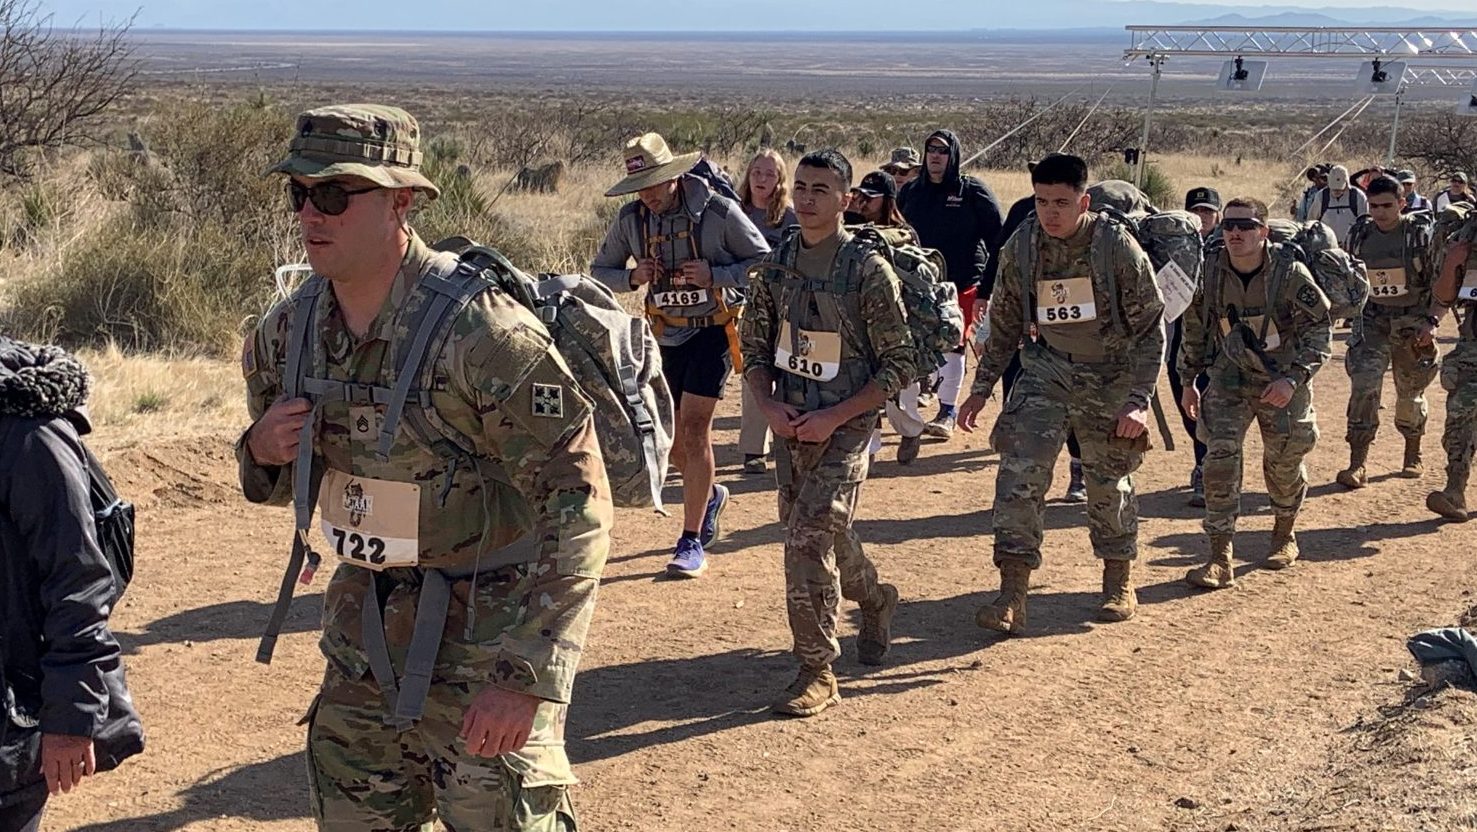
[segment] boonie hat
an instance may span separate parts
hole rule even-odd
[[[626,176],[604,194],[609,197],[631,194],[649,187],[673,180],[690,170],[701,156],[701,151],[675,156],[661,135],[651,132],[635,137],[627,142],[623,155]]]
[[[914,148],[905,146],[896,148],[892,151],[890,159],[881,169],[888,172],[909,170],[922,164],[921,154]]]
[[[420,171],[423,158],[420,129],[415,118],[401,108],[372,104],[347,104],[329,106],[306,111],[298,116],[288,155],[268,170],[267,174],[280,173],[316,179],[347,175],[360,176],[386,188],[412,188],[426,193],[433,199],[440,195],[439,188]]]

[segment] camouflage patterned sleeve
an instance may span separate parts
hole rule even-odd
[[[899,280],[891,266],[880,255],[872,254],[863,264],[861,286],[861,309],[871,350],[879,363],[871,379],[889,399],[913,381],[916,374],[916,353],[902,300]]]
[[[740,345],[746,379],[753,372],[762,371],[768,374],[771,381],[777,332],[776,300],[774,296],[775,285],[766,272],[761,271],[748,285],[748,297],[739,324]]]
[[[1204,316],[1204,295],[1206,282],[1213,264],[1207,264],[1200,284],[1197,288],[1190,303],[1180,318],[1181,338],[1176,367],[1181,379],[1191,379],[1197,377],[1208,368],[1209,362],[1207,352],[1208,341]]]
[[[288,304],[284,301],[268,313],[254,330],[246,336],[242,350],[241,364],[247,392],[247,408],[253,426],[282,394],[283,386],[280,371],[282,364],[278,358],[282,353],[286,338]],[[292,501],[292,466],[262,466],[253,460],[245,444],[249,426],[236,441],[235,451],[238,461],[238,476],[244,496],[250,502],[285,506]]]
[[[551,701],[568,703],[609,548],[613,506],[593,419],[593,405],[580,391],[567,366],[531,314],[502,296],[485,296],[456,322],[451,346],[443,356],[456,389],[477,409],[482,429],[478,450],[500,461],[530,507],[539,556],[529,569],[533,579],[521,607],[527,611],[515,627],[501,634],[492,684]]]
[[[1019,347],[1025,332],[1025,326],[1022,314],[1021,279],[1018,257],[1019,234],[1026,233],[1034,222],[1022,224],[1000,249],[999,266],[994,286],[989,301],[989,334],[980,356],[970,394],[990,396],[995,385]]]
[[[591,264],[591,276],[617,293],[634,291],[630,281],[631,269],[628,265],[628,258],[641,258],[642,252],[632,250],[630,228],[636,221],[636,211],[628,206],[623,206],[612,223]]]
[[[1115,276],[1126,333],[1126,354],[1130,357],[1130,373],[1132,382],[1128,400],[1147,408],[1163,365],[1165,342],[1163,321],[1164,303],[1150,258],[1132,238],[1125,232],[1119,239],[1120,250],[1113,260],[1118,272]],[[1110,330],[1109,339],[1125,338],[1122,333]],[[1118,352],[1111,343],[1109,351]]]
[[[1332,321],[1330,317],[1330,302],[1317,285],[1307,268],[1301,263],[1293,263],[1288,281],[1292,310],[1294,352],[1290,370],[1300,377],[1296,381],[1305,385],[1332,354]]]

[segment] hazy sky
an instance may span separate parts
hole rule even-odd
[[[899,18],[897,0],[745,0],[739,3],[710,0],[644,0],[640,3],[612,3],[607,0],[550,0],[540,3],[476,0],[357,0],[353,2],[304,2],[300,0],[49,0],[40,3],[61,24],[95,25],[100,21],[118,21],[138,11],[137,26],[182,28],[517,30],[737,30],[741,29],[838,30],[873,28],[891,30],[996,27],[1053,27],[1068,19],[1075,25],[1109,26],[1202,19],[1233,11],[1253,16],[1260,8],[1235,1],[1197,6],[1141,0],[1107,3],[1096,0],[1039,0],[1033,3],[1000,0],[904,5],[921,11],[913,21]],[[1473,0],[1339,0],[1336,8],[1319,9],[1344,19],[1356,17],[1355,8],[1398,6],[1414,14],[1467,7]],[[1279,11],[1293,5],[1312,10],[1330,4],[1323,2],[1278,4]],[[328,10],[353,10],[353,17],[329,15]]]

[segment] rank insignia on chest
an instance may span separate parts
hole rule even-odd
[[[563,388],[558,385],[550,385],[534,383],[532,390],[532,414],[539,417],[556,418],[562,418],[564,414],[564,405]]]

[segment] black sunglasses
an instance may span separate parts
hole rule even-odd
[[[926,153],[934,155],[948,155],[950,151],[947,146],[933,145],[928,145],[926,148]]]
[[[287,192],[293,213],[300,213],[307,202],[311,201],[314,207],[323,214],[329,216],[341,215],[348,209],[350,197],[381,189],[378,185],[352,190],[337,182],[326,182],[309,187],[290,180],[287,184]]]
[[[1237,231],[1252,231],[1264,225],[1261,221],[1254,218],[1236,218],[1222,220],[1222,228],[1228,231],[1234,230]]]

